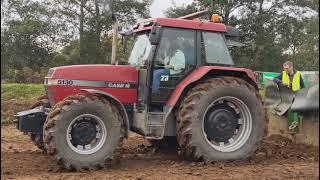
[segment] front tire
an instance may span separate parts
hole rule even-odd
[[[117,108],[108,101],[102,97],[88,94],[84,95],[78,95],[66,98],[65,100],[55,105],[55,106],[49,114],[44,126],[44,141],[48,154],[54,157],[62,168],[70,170],[92,169],[96,169],[104,167],[112,162],[116,155],[116,150],[122,142],[124,135],[124,127],[123,120]]]
[[[221,78],[212,78],[197,86],[191,89],[187,96],[182,103],[177,116],[177,131],[178,141],[181,148],[181,154],[190,159],[197,160],[202,160],[206,162],[234,160],[244,159],[253,154],[258,147],[263,137],[266,124],[265,121],[264,110],[258,92],[249,84],[245,81],[241,79],[233,77],[225,77]]]

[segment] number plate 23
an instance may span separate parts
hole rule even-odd
[[[167,75],[161,75],[160,80],[161,81],[168,81],[169,80],[169,76]]]

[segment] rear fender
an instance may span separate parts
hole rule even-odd
[[[166,121],[171,121],[170,118],[173,112],[173,109],[177,107],[180,103],[182,99],[187,93],[190,88],[194,87],[197,83],[201,82],[201,81],[211,77],[228,76],[238,77],[243,79],[249,83],[258,91],[258,87],[256,82],[254,73],[251,70],[242,68],[237,68],[217,66],[204,66],[199,68],[198,68],[193,71],[183,80],[178,84],[167,102],[166,107],[167,109],[165,113],[165,125],[166,125],[165,129],[168,129],[167,125],[171,126],[170,125],[171,123]],[[173,133],[171,132],[170,136]],[[164,135],[164,131],[163,134],[161,135]]]
[[[258,86],[257,86],[254,73],[251,70],[243,68],[226,67],[218,66],[202,66],[204,67],[197,68],[182,81],[178,84],[167,102],[167,106],[170,107],[174,107],[177,103],[182,95],[184,94],[198,82],[209,77],[230,76],[238,77],[243,79],[245,80],[258,90]]]
[[[93,89],[81,89],[81,91],[87,92],[93,94],[97,94],[102,96],[108,100],[113,104],[116,105],[119,110],[122,117],[123,117],[126,128],[126,135],[125,133],[126,138],[128,138],[129,128],[130,127],[128,115],[123,104],[116,98],[110,94],[105,92]]]

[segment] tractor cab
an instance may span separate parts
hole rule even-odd
[[[128,62],[130,65],[135,66],[138,71],[138,99],[135,108],[134,118],[133,122],[140,122],[136,119],[147,119],[149,125],[155,124],[157,130],[161,126],[165,127],[165,117],[171,110],[168,102],[179,84],[189,76],[196,68],[208,66],[212,66],[229,67],[234,65],[232,58],[227,47],[236,46],[241,46],[242,44],[236,41],[240,34],[234,28],[226,26],[219,22],[204,22],[196,20],[161,18],[155,19],[148,19],[135,25],[133,31],[136,38]],[[145,134],[144,125],[141,125],[133,123],[133,127],[139,132]],[[163,133],[160,134],[149,131],[150,138],[159,137],[163,138]],[[174,135],[175,131],[171,131],[173,132],[165,135]],[[163,129],[158,132],[164,132]]]
[[[227,47],[244,46],[242,43],[238,42],[239,32],[234,28],[227,26],[220,23],[193,21],[182,19],[158,18],[146,20],[135,25],[133,31],[136,37],[128,62],[131,65],[135,66],[139,71],[139,88],[144,91],[139,91],[139,101],[138,106],[143,108],[145,104],[150,104],[150,111],[160,111],[164,107],[176,85],[196,68],[202,66],[212,65],[221,66],[233,66],[234,64]],[[150,97],[148,95],[150,91]]]

